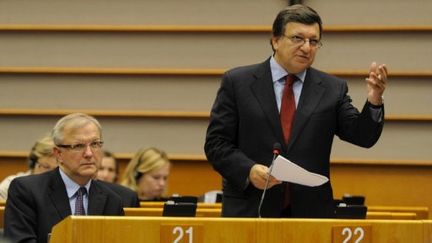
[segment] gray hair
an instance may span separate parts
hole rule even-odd
[[[74,129],[80,128],[90,123],[93,123],[98,128],[101,138],[102,136],[102,128],[99,122],[93,117],[83,113],[72,113],[61,118],[56,124],[51,132],[51,136],[53,140],[56,145],[63,143],[64,137],[64,132],[66,127]]]

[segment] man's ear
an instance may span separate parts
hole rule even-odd
[[[279,49],[278,48],[280,37],[278,37],[272,36],[271,38],[271,42],[273,50]]]
[[[54,147],[53,149],[53,153],[56,158],[57,162],[57,163],[61,163],[63,161],[62,157],[62,153],[61,149],[57,148],[59,147]]]

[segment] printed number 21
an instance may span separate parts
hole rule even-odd
[[[182,239],[183,241],[184,233],[185,232],[187,233],[189,237],[187,238],[189,239],[188,243],[193,243],[193,228],[191,227],[189,227],[186,231],[184,231],[182,227],[178,226],[174,228],[173,229],[172,233],[175,235],[178,234],[177,238],[172,242],[175,243],[179,243]]]

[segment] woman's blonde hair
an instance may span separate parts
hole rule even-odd
[[[143,148],[137,151],[134,156],[130,161],[127,166],[124,172],[123,177],[121,184],[137,192],[139,191],[137,184],[137,182],[142,175],[144,174],[160,168],[170,162],[165,152],[153,147],[149,148]]]
[[[28,162],[29,168],[33,170],[38,162],[39,158],[44,157],[48,157],[53,156],[53,147],[55,146],[52,138],[48,133],[47,135],[37,141],[32,148],[29,155],[29,160]]]

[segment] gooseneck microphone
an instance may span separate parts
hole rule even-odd
[[[261,198],[259,203],[258,210],[258,217],[261,218],[261,209],[265,195],[268,185],[270,176],[272,171],[273,165],[273,163],[276,158],[280,153],[281,149],[281,144],[279,143],[274,143],[272,153],[273,151],[273,156],[272,160],[266,180],[265,187],[263,190]]]

